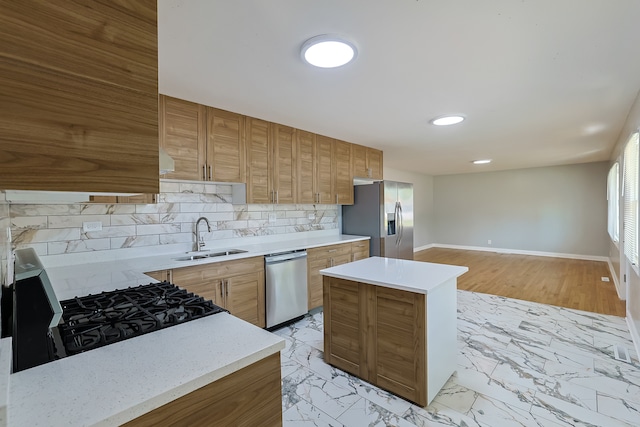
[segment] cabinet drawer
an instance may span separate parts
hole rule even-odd
[[[317,248],[313,248],[308,250],[308,256],[312,258],[324,258],[337,257],[343,255],[350,255],[351,251],[351,246],[348,242],[343,244],[340,244],[325,246]]]
[[[351,247],[352,253],[352,257],[351,261],[356,261],[362,259],[368,258],[370,256],[369,249],[369,240],[364,241],[352,242]]]

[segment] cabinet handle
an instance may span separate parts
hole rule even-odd
[[[336,204],[339,204],[339,194],[336,194]]]
[[[275,202],[276,204],[279,203],[278,191],[276,191],[275,194]]]
[[[203,166],[203,181],[206,181],[207,180],[206,175],[206,162]]]
[[[327,251],[330,252],[328,253],[335,252],[337,251],[337,249],[332,249]]]
[[[228,279],[226,280],[225,281],[225,297],[228,297],[229,289],[229,283]]]
[[[213,166],[209,165],[209,181],[212,181],[212,167]]]
[[[321,204],[321,193],[318,193],[318,204]]]
[[[221,302],[224,298],[224,280],[221,280],[220,284],[220,288]]]
[[[352,261],[353,263],[356,259],[356,254],[352,254]]]
[[[330,258],[330,267],[333,267],[334,265],[334,259],[332,258]]]

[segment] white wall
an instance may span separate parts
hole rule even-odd
[[[441,244],[488,247],[589,256],[608,256],[606,184],[608,162],[593,163],[492,172],[441,176],[434,177],[435,242]]]
[[[412,183],[414,192],[414,248],[419,249],[434,242],[434,229],[433,225],[434,211],[433,184],[433,176],[409,172],[384,167],[384,177],[386,180]]]
[[[620,281],[620,286],[626,286],[627,312],[627,319],[632,331],[637,350],[640,351],[640,276],[631,268],[626,281]],[[619,139],[610,157],[612,165],[619,157],[630,135],[640,127],[640,93],[636,99],[627,117],[626,121],[620,134]],[[619,261],[624,255],[620,253],[618,246],[611,242],[609,246],[609,257],[613,260]]]

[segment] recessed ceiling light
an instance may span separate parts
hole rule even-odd
[[[482,164],[486,164],[491,163],[492,160],[490,159],[484,159],[480,160],[476,160],[472,161],[472,163],[477,165]]]
[[[302,46],[301,55],[304,60],[310,64],[322,68],[333,68],[342,66],[352,61],[356,58],[358,52],[356,46],[351,42],[346,40],[342,37],[336,35],[326,34],[314,37],[306,41]]]
[[[429,122],[434,125],[440,126],[444,126],[456,124],[461,122],[466,119],[465,118],[464,116],[460,115],[448,115],[444,116],[436,117]]]

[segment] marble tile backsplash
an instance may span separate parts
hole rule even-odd
[[[202,216],[208,218],[212,232],[207,232],[206,227],[200,227],[205,241],[334,229],[338,228],[338,205],[276,205],[232,204],[232,185],[167,181],[162,180],[157,204],[107,204],[89,203],[67,204],[9,204],[8,218],[12,231],[14,248],[33,247],[40,256],[53,255],[194,242],[195,236],[195,221]],[[102,231],[83,231],[83,222],[102,222]]]
[[[7,229],[10,225],[9,212],[9,205],[6,201],[5,193],[0,190],[0,285],[5,284],[6,280],[7,263],[9,242],[8,243]]]

